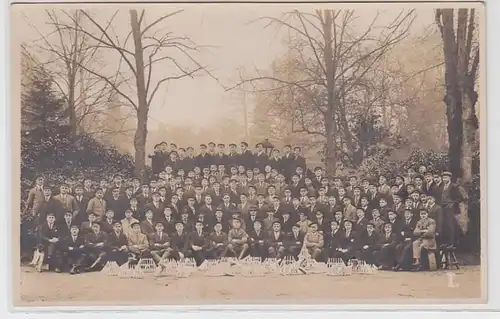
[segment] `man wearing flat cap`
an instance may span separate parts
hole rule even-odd
[[[322,234],[318,230],[318,225],[316,222],[312,222],[309,227],[309,231],[305,235],[304,240],[304,244],[308,252],[313,260],[320,261],[319,259],[322,253],[322,250],[324,246],[324,239]]]
[[[275,219],[272,224],[272,229],[268,235],[268,239],[269,247],[268,246],[269,257],[274,258],[280,259],[284,258],[285,254],[285,245],[286,237],[285,233],[281,230],[281,224],[279,220]]]
[[[134,222],[131,224],[132,230],[130,234],[129,232],[128,239],[128,249],[132,256],[133,261],[137,261],[141,258],[146,257],[149,253],[149,242],[147,236],[141,232],[141,226],[140,222]]]
[[[70,229],[70,234],[63,240],[62,244],[64,253],[64,264],[70,269],[68,273],[73,274],[79,273],[82,269],[82,266],[85,259],[86,258],[85,241],[84,237],[79,233],[78,225],[72,225]]]
[[[123,231],[121,222],[115,221],[112,226],[112,231],[108,235],[108,240],[107,244],[109,250],[106,259],[109,261],[115,261],[119,266],[127,262],[128,258],[128,240],[126,236]]]
[[[101,231],[100,222],[93,222],[92,225],[92,232],[91,232],[85,236],[85,247],[88,253],[88,257],[90,262],[90,266],[86,269],[89,271],[100,270],[104,266],[106,253],[108,249],[108,236],[105,232]]]
[[[248,241],[248,236],[246,232],[241,228],[241,221],[238,217],[232,220],[232,229],[229,230],[228,235],[228,252],[232,254],[235,258],[241,259],[245,256],[249,248]]]
[[[455,245],[458,239],[460,230],[456,217],[460,214],[459,204],[462,199],[458,186],[451,182],[452,174],[445,171],[442,175],[443,185],[441,195],[441,205],[443,209],[443,228],[439,238],[441,244]]]
[[[224,165],[225,167],[229,166],[229,160],[225,150],[225,144],[221,143],[220,142],[217,146],[217,152],[214,156],[213,164],[218,165]]]
[[[196,157],[196,166],[200,167],[201,168],[205,168],[210,166],[212,160],[210,154],[207,153],[207,146],[204,144],[200,144],[200,152]]]
[[[242,165],[248,170],[249,170],[254,168],[255,159],[254,158],[254,154],[248,148],[248,143],[246,142],[241,142],[240,145],[241,153],[239,157],[240,157],[240,165]]]

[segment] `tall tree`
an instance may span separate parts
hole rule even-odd
[[[117,93],[123,98],[124,102],[131,106],[135,111],[137,122],[134,138],[136,176],[144,178],[146,163],[146,143],[148,132],[148,115],[153,99],[161,87],[169,82],[188,77],[192,78],[202,72],[210,74],[208,70],[192,55],[202,48],[188,37],[175,35],[171,32],[163,32],[158,26],[169,18],[179,14],[184,10],[179,10],[162,16],[147,25],[145,21],[145,9],[138,14],[137,10],[129,10],[130,31],[124,39],[120,40],[108,26],[112,26],[119,11],[115,12],[106,23],[100,23],[84,10],[79,10],[82,17],[93,27],[84,27],[82,23],[76,26],[72,24],[65,24],[64,28],[69,28],[86,35],[97,42],[99,49],[114,52],[119,60],[118,71],[122,76],[123,82],[116,83],[106,76],[102,70],[94,70],[84,65],[80,65],[83,69],[104,81]],[[154,76],[153,69],[161,70],[162,76]],[[127,44],[131,37],[133,44],[131,49]],[[159,67],[160,63],[167,63],[167,67]],[[125,65],[125,71],[121,70],[122,63]]]
[[[89,36],[77,30],[83,22],[81,13],[77,10],[73,11],[54,10],[45,10],[47,20],[46,24],[49,28],[46,33],[42,32],[43,28],[31,24],[28,16],[24,18],[38,37],[29,44],[23,44],[26,53],[26,57],[30,59],[32,64],[39,65],[51,70],[54,85],[65,102],[69,118],[70,134],[73,138],[80,132],[90,133],[93,121],[88,119],[106,111],[111,91],[108,83],[84,70],[84,68],[96,68],[102,66],[98,53],[99,48]],[[72,25],[72,28],[64,27],[65,24]],[[114,82],[117,78],[110,77]]]
[[[380,16],[378,12],[362,31],[355,23],[359,18],[353,10],[317,10],[313,13],[296,11],[283,14],[281,18],[265,17],[260,20],[268,21],[268,26],[272,25],[289,30],[289,51],[286,57],[274,65],[272,74],[242,78],[236,87],[241,87],[244,83],[261,81],[262,85],[252,90],[264,92],[274,91],[279,93],[286,115],[291,118],[293,132],[302,132],[322,140],[325,146],[325,166],[329,175],[335,174],[339,153],[347,150],[350,156],[359,151],[359,143],[352,131],[353,110],[362,99],[363,113],[370,114],[377,106],[376,102],[380,99],[379,94],[368,94],[370,90],[368,75],[378,61],[397,44],[408,36],[408,31],[414,19],[414,11],[401,11],[391,22],[380,25]]]
[[[475,9],[462,8],[457,10],[451,9],[437,9],[435,13],[435,20],[442,37],[443,51],[445,63],[445,90],[444,102],[446,107],[449,148],[450,169],[456,178],[461,177],[464,182],[471,185],[473,173],[473,160],[474,154],[478,149],[477,137],[479,125],[475,107],[478,99],[478,86],[476,82],[478,74],[479,60],[479,45],[477,39],[477,25]]]

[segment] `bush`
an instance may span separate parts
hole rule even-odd
[[[86,177],[96,180],[110,177],[118,173],[128,176],[132,176],[134,168],[133,158],[127,154],[121,154],[114,148],[105,147],[90,137],[83,135],[71,140],[67,135],[59,134],[41,137],[31,132],[24,132],[21,144],[21,196],[24,201],[27,197],[28,191],[32,188],[36,177],[41,174],[46,180],[45,184],[54,187],[63,183],[69,178],[79,181]],[[34,222],[30,213],[25,212],[23,201],[21,207],[21,250],[30,254],[35,242]]]

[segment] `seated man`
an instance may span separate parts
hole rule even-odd
[[[395,254],[397,264],[394,270],[408,270],[412,268],[412,262],[413,254],[412,250],[413,244],[412,240],[417,221],[413,217],[413,210],[407,209],[404,213],[404,221],[402,224],[401,234],[401,239],[396,247]]]
[[[210,258],[217,259],[224,257],[227,251],[228,237],[226,233],[222,231],[223,226],[220,222],[216,222],[214,226],[214,231],[210,234],[209,239],[209,243],[208,254]]]
[[[154,260],[161,266],[164,261],[172,255],[172,250],[169,236],[164,232],[164,223],[158,220],[155,224],[155,232],[151,234],[149,239],[151,254]]]
[[[359,241],[357,233],[353,231],[353,222],[347,218],[344,222],[344,231],[340,237],[339,235],[339,246],[341,246],[337,248],[337,253],[335,258],[342,258],[346,265],[350,259],[357,257],[358,245],[358,241]]]
[[[269,257],[272,258],[283,259],[285,255],[285,248],[284,243],[286,238],[285,233],[281,231],[281,225],[279,220],[275,220],[272,225],[272,229],[268,236],[268,243],[269,247],[268,249],[269,253]]]
[[[379,269],[387,270],[392,269],[395,265],[395,249],[398,243],[398,235],[392,231],[393,224],[390,222],[386,222],[384,225],[384,234],[380,237],[380,241],[379,243],[380,247],[380,251],[377,252],[377,262],[379,266]]]
[[[262,261],[268,256],[268,248],[267,237],[268,233],[262,229],[262,223],[260,220],[256,220],[253,222],[253,226],[248,235],[248,240],[250,251],[250,255],[253,257],[260,257]]]
[[[83,263],[85,259],[85,240],[83,236],[79,233],[80,231],[78,225],[72,225],[70,230],[70,234],[64,241],[64,257],[66,265],[68,265],[70,269],[69,274],[76,274],[80,272]]]
[[[357,258],[364,261],[368,264],[373,265],[371,264],[376,264],[375,253],[379,250],[380,246],[379,243],[381,239],[377,232],[375,230],[375,225],[371,222],[366,223],[366,228],[361,235],[359,244],[360,248],[357,254]]]
[[[182,221],[177,221],[175,224],[175,231],[171,237],[171,246],[172,250],[171,257],[177,260],[181,260],[186,257],[188,257],[188,249],[189,241],[188,234],[184,230],[184,225]]]
[[[288,236],[287,241],[286,239],[285,246],[287,255],[289,255],[295,258],[295,260],[298,260],[299,255],[302,249],[304,241],[304,234],[300,232],[300,226],[299,224],[295,224],[293,225],[292,226],[292,231]]]
[[[339,256],[338,249],[341,248],[340,243],[345,233],[340,229],[340,222],[335,219],[330,222],[330,231],[326,232],[324,237],[325,245],[324,253],[326,262],[331,258],[340,258]]]
[[[92,225],[92,232],[85,236],[85,246],[88,252],[87,256],[89,257],[90,265],[87,269],[89,271],[96,270],[100,270],[104,264],[104,258],[106,255],[108,237],[107,234],[100,230],[100,223],[95,221]]]
[[[132,231],[128,235],[128,249],[131,255],[130,261],[135,262],[142,258],[147,258],[149,254],[149,242],[146,235],[141,232],[141,226],[139,222],[135,222],[131,224]]]
[[[58,228],[56,225],[56,218],[54,213],[50,212],[46,216],[46,222],[41,225],[39,232],[39,237],[38,246],[40,250],[43,250],[45,258],[44,263],[48,264],[49,270],[53,270],[60,273],[61,261],[60,241]],[[40,271],[42,270],[42,262],[37,266],[37,270]]]
[[[191,254],[196,262],[197,266],[199,266],[205,261],[209,244],[208,239],[206,235],[203,231],[204,226],[202,221],[198,220],[195,223],[195,229],[189,236],[189,241],[188,248]]]
[[[304,244],[307,250],[310,255],[314,260],[318,261],[322,253],[322,250],[324,246],[324,242],[323,235],[320,234],[318,230],[318,225],[315,221],[310,224],[309,230],[304,239]]]
[[[112,231],[108,235],[108,253],[106,257],[107,260],[116,262],[119,266],[127,262],[129,254],[128,249],[128,240],[122,229],[122,223],[119,221],[115,221],[112,226]]]
[[[248,242],[248,236],[246,232],[241,228],[241,223],[240,219],[233,219],[232,225],[232,229],[228,232],[228,244],[227,248],[228,252],[239,259],[242,259],[245,255],[249,247]]]
[[[426,209],[420,209],[420,219],[417,223],[414,231],[414,235],[417,239],[413,243],[413,249],[414,267],[418,270],[422,269],[421,260],[421,252],[422,248],[429,249],[436,249],[437,247],[435,236],[436,222],[432,219],[428,217],[428,213]]]

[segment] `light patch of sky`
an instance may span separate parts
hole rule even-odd
[[[218,124],[228,118],[232,118],[238,121],[243,121],[243,109],[241,99],[224,89],[239,79],[239,69],[252,70],[269,68],[274,59],[286,53],[287,48],[283,41],[286,30],[277,31],[271,28],[264,28],[264,22],[248,23],[264,16],[279,18],[283,13],[296,9],[313,12],[315,8],[310,5],[270,5],[256,4],[238,5],[220,4],[200,5],[182,5],[185,11],[166,20],[160,26],[180,36],[188,36],[198,44],[210,46],[195,56],[200,62],[207,67],[218,81],[209,76],[201,74],[193,79],[187,78],[170,82],[160,90],[153,100],[150,110],[149,128],[153,129],[160,123],[170,124],[191,123],[199,127],[209,127]],[[373,18],[378,8],[382,13],[379,23],[390,22],[404,7],[388,4],[382,8],[364,4],[354,7],[359,18],[352,27],[362,30]],[[48,6],[33,5],[17,8],[42,34],[50,31],[44,11]],[[123,40],[131,28],[127,8],[120,6],[120,12],[114,20],[113,27],[117,37]],[[433,8],[423,7],[416,10],[417,16],[413,29],[417,30],[431,24],[433,20]],[[170,5],[157,5],[146,9],[146,22],[150,23],[159,17],[181,7]],[[101,23],[105,23],[119,7],[101,6],[91,8],[92,15]],[[114,70],[118,59],[115,51],[109,51],[102,54],[105,64],[102,70]],[[22,24],[22,42],[29,42],[39,37],[28,24]],[[156,64],[154,71],[153,80],[159,79],[172,69],[171,64]],[[129,41],[127,48],[132,49],[133,42]]]

